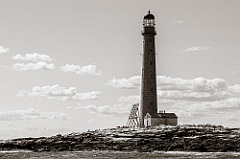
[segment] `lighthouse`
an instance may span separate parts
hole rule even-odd
[[[128,120],[128,127],[152,127],[162,125],[169,125],[176,126],[178,123],[178,116],[174,113],[168,113],[163,110],[158,112],[157,97],[157,87],[156,64],[155,40],[156,33],[155,27],[155,16],[149,12],[143,19],[143,28],[142,32],[143,38],[143,45],[142,62],[141,85],[141,87],[140,112],[138,108],[139,104],[133,104]]]
[[[155,19],[154,15],[150,13],[150,10],[147,15],[143,17],[143,28],[142,32],[143,38],[143,45],[142,62],[141,91],[140,112],[140,126],[143,127],[144,125],[144,118],[148,112],[152,114],[152,113],[156,114],[157,112],[157,91],[156,66],[156,62],[155,41],[155,37],[156,33],[155,28]]]

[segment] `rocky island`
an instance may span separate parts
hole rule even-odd
[[[8,140],[2,140],[0,143],[0,150],[28,150],[40,152],[43,151],[84,151],[99,150],[134,151],[144,152],[161,151],[185,151],[208,152],[240,152],[240,132],[239,128],[224,128],[223,126],[207,125],[182,125],[178,126],[159,126],[154,128],[134,129],[123,127],[83,132],[84,133],[73,133],[65,135],[58,135],[50,137],[28,138],[23,138]]]

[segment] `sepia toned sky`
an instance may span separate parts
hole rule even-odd
[[[240,39],[240,1],[236,0],[177,0],[149,0],[144,1],[134,0],[101,0],[97,1],[91,0],[0,0],[0,102],[0,139],[46,136],[104,128],[120,126],[126,124],[131,105],[139,102],[141,66],[142,38],[141,32],[143,16],[150,10],[155,15],[157,32],[156,41],[158,86],[158,109],[176,113],[179,118],[179,124],[214,124],[232,127],[240,127],[240,47],[239,43]]]

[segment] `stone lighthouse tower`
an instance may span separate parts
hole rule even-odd
[[[143,127],[144,125],[144,118],[147,113],[157,113],[157,98],[156,69],[155,47],[155,37],[156,33],[155,28],[155,20],[154,15],[150,13],[150,10],[147,15],[143,17],[143,28],[142,32],[143,38],[143,45],[142,66],[141,97],[141,101],[140,105],[141,109],[140,114],[140,126]]]

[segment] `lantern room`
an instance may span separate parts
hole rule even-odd
[[[143,26],[146,27],[154,27],[155,25],[155,20],[154,15],[150,13],[150,9],[148,13],[145,17],[144,15],[143,24]]]

